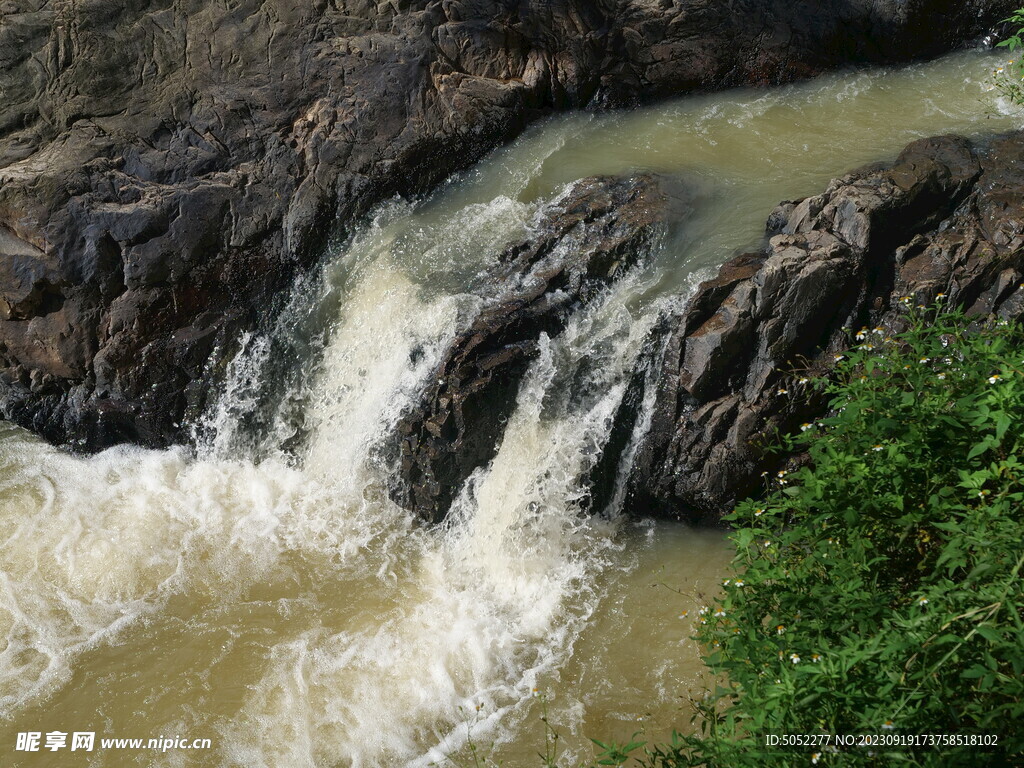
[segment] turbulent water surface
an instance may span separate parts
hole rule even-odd
[[[639,729],[656,738],[689,725],[688,695],[702,684],[691,623],[678,617],[714,589],[730,556],[722,536],[675,525],[580,514],[580,482],[604,441],[637,351],[656,314],[737,249],[756,243],[769,210],[780,200],[815,193],[832,177],[863,163],[888,159],[913,138],[948,132],[987,133],[1015,126],[985,87],[992,57],[972,52],[905,69],[846,73],[771,91],[744,90],[677,101],[627,114],[565,116],[536,127],[423,202],[390,202],[347,243],[328,254],[323,272],[300,285],[274,333],[247,339],[219,408],[196,427],[198,451],[118,448],[87,459],[70,456],[13,427],[0,427],[0,738],[3,765],[423,766],[461,759],[469,740],[508,765],[526,765],[544,746],[543,707],[570,755],[588,757],[587,736],[625,738]],[[472,476],[444,526],[427,529],[389,501],[383,440],[433,368],[445,342],[472,318],[482,299],[464,291],[502,245],[527,233],[546,205],[580,177],[651,170],[677,180],[681,199],[672,229],[636,269],[544,346],[525,381],[495,461]],[[210,751],[14,752],[16,733],[94,731],[100,737],[211,738]]]

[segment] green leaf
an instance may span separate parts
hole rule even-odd
[[[961,677],[965,679],[978,679],[983,677],[988,674],[988,670],[980,665],[976,664],[970,668],[962,673],[961,672]]]
[[[975,628],[977,634],[989,641],[991,643],[999,643],[1003,641],[1003,637],[1000,632],[999,632],[993,628],[986,625],[980,625]]]
[[[969,460],[974,458],[980,455],[989,449],[990,445],[987,439],[973,445],[968,453],[967,458]]]
[[[996,439],[1001,442],[1003,439],[1011,423],[1010,417],[1005,413],[1000,413],[997,419]]]

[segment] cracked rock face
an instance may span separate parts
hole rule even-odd
[[[825,0],[808,4],[789,0],[544,0],[241,0],[227,4],[180,0],[50,2],[46,0],[9,0],[0,7],[0,413],[53,439],[95,449],[124,440],[156,446],[184,440],[186,421],[200,412],[240,333],[266,319],[297,272],[311,266],[326,239],[387,196],[420,193],[521,130],[531,119],[552,110],[596,104],[618,106],[692,90],[751,83],[774,83],[852,62],[882,62],[940,53],[980,33],[1015,7],[1013,0]]]
[[[682,314],[666,319],[652,426],[640,449],[631,480],[631,503],[635,511],[715,521],[739,499],[759,491],[762,471],[775,472],[780,458],[765,452],[776,430],[790,431],[820,416],[826,408],[822,398],[800,384],[801,371],[826,372],[849,343],[849,329],[881,326],[894,330],[901,328],[901,298],[909,296],[915,304],[931,305],[939,292],[971,314],[1022,317],[1024,308],[1024,139],[1023,132],[978,148],[958,136],[925,139],[909,145],[891,167],[857,171],[833,182],[822,194],[778,207],[769,220],[769,242],[762,251],[741,256],[724,265],[716,279],[703,283]]]
[[[396,501],[429,520],[440,521],[471,472],[494,458],[515,403],[519,385],[530,363],[539,355],[542,334],[553,338],[563,331],[571,314],[594,299],[603,289],[637,263],[657,234],[667,212],[667,200],[652,176],[627,179],[596,177],[578,182],[564,197],[545,209],[529,241],[513,244],[496,258],[497,265],[485,279],[499,294],[482,308],[471,324],[452,341],[419,404],[397,425],[400,470],[393,494]]]

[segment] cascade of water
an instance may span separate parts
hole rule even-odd
[[[657,315],[705,269],[756,238],[769,207],[783,197],[812,193],[831,175],[893,152],[920,134],[976,129],[979,94],[989,63],[973,53],[905,70],[840,75],[784,89],[705,96],[627,115],[566,117],[539,127],[424,202],[393,201],[326,261],[322,272],[302,283],[272,334],[248,338],[219,404],[202,425],[197,453],[118,448],[90,458],[70,456],[8,426],[0,431],[0,710],[12,730],[115,728],[111,736],[202,732],[218,742],[209,765],[427,765],[458,749],[467,736],[509,741],[530,715],[531,689],[562,678],[586,680],[592,689],[565,694],[567,729],[584,734],[590,708],[607,718],[626,709],[598,677],[612,669],[648,681],[680,677],[668,660],[641,665],[626,638],[589,639],[586,629],[602,622],[610,583],[624,584],[645,543],[625,553],[614,493],[608,515],[586,515],[587,490],[581,483],[602,455],[634,362]],[[701,189],[693,214],[640,271],[629,274],[549,340],[527,373],[499,450],[462,488],[445,525],[428,530],[389,500],[380,444],[436,366],[445,345],[488,298],[467,292],[502,245],[528,234],[545,202],[581,176],[638,170],[685,175]],[[719,565],[725,549],[667,533],[661,568],[692,543],[691,557]],[[675,712],[673,691],[638,688],[636,708]],[[656,640],[681,645],[686,631],[666,626]],[[648,413],[641,399],[638,432]],[[995,117],[990,130],[1013,124]]]

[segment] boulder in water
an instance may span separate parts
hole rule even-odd
[[[974,315],[1024,316],[1024,136],[1023,132],[980,148],[955,135],[911,143],[891,166],[859,170],[831,183],[822,194],[779,206],[769,219],[769,241],[763,250],[739,256],[723,266],[716,278],[701,285],[682,312],[661,324],[665,340],[659,348],[657,393],[650,428],[638,451],[629,484],[632,511],[714,522],[739,499],[759,491],[764,473],[774,474],[783,458],[766,452],[778,430],[789,431],[820,416],[826,407],[822,396],[799,383],[803,372],[826,372],[850,342],[850,328],[900,328],[902,296],[930,306],[939,292]]]
[[[653,176],[622,179],[599,177],[581,180],[556,202],[544,209],[531,238],[512,245],[497,257],[495,268],[486,277],[487,288],[497,297],[487,302],[468,327],[451,342],[419,405],[398,424],[400,469],[393,493],[396,501],[432,521],[440,520],[472,471],[493,459],[514,406],[521,378],[539,351],[542,334],[552,338],[562,331],[572,313],[595,298],[611,282],[637,263],[657,233],[667,211],[667,199]]]

